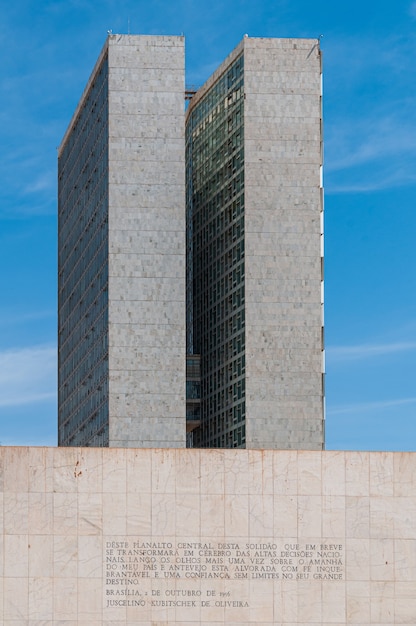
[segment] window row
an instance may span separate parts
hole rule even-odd
[[[103,198],[99,204],[85,213],[81,212],[69,239],[64,243],[64,233],[60,233],[59,240],[60,249],[59,258],[59,276],[62,285],[69,279],[82,255],[86,255],[89,250],[89,258],[100,245],[108,240],[108,222],[106,206],[106,202]]]
[[[60,445],[81,446],[103,447],[108,445],[109,441],[108,406],[104,401],[94,412],[91,416],[73,428],[71,423],[67,424],[58,430],[59,433]]]
[[[206,202],[204,211],[198,211],[193,217],[193,227],[192,232],[202,229],[207,224],[214,220],[217,235],[222,232],[238,218],[244,214],[244,197],[241,195],[229,202],[224,202],[224,194],[221,190],[219,193],[215,194]]]
[[[194,193],[192,198],[193,214],[196,215],[198,211],[204,211],[206,204],[217,192],[222,199],[222,205],[224,206],[229,202],[235,199],[237,195],[243,192],[244,188],[244,169],[234,175],[233,175],[231,179],[225,178],[221,186],[215,177],[208,181],[207,181],[203,188]]]
[[[192,116],[195,124],[199,123],[203,119],[204,119],[221,98],[225,92],[231,90],[236,83],[240,81],[243,75],[244,67],[244,58],[241,54],[220,79],[213,86],[201,100],[192,112]]]
[[[244,249],[244,215],[237,219],[228,227],[222,230],[220,230],[217,224],[224,220],[214,220],[204,229],[199,230],[194,235],[194,254],[196,266],[195,273],[198,274],[198,269],[205,269],[207,262],[214,266],[219,263],[222,269],[217,275],[224,273],[229,268],[232,263],[233,255],[235,250],[236,259],[240,260]]]
[[[60,203],[67,200],[70,204],[72,196],[84,188],[88,180],[97,175],[97,171],[102,168],[108,159],[108,124],[104,119],[100,124],[96,123],[93,127],[89,136],[85,138],[83,144],[79,146],[73,166],[70,170],[60,157],[58,168],[59,192],[58,199]],[[64,203],[63,211],[67,210]]]
[[[60,424],[68,423],[68,427],[75,429],[91,416],[108,397],[108,363],[102,362],[100,366],[97,366],[91,374],[88,384],[83,384],[80,382],[74,392],[64,403],[60,405]]]
[[[232,410],[228,410],[220,414],[215,422],[212,419],[206,422],[202,421],[202,426],[193,432],[193,437],[194,447],[202,447],[225,448],[239,448],[245,446],[245,423],[235,422]],[[245,415],[245,409],[242,410]]]
[[[71,353],[69,357],[64,361],[60,358],[59,371],[59,395],[60,403],[64,402],[75,391],[79,385],[86,385],[91,378],[93,372],[98,365],[103,361],[107,362],[108,358],[108,333],[104,332],[97,336],[93,345],[85,352],[76,351]]]
[[[231,120],[236,114],[240,117],[242,110],[243,87],[242,82],[238,85],[234,87],[232,91],[225,93],[217,104],[199,124],[193,123],[189,134],[191,137],[198,154],[203,151],[206,144],[206,136],[216,134],[218,129],[229,125],[225,120]]]
[[[89,92],[85,97],[77,118],[74,122],[67,140],[61,154],[63,162],[71,168],[79,153],[80,143],[85,141],[84,135],[92,114],[97,117],[97,109],[99,110],[108,103],[108,58],[105,58],[97,72],[95,79],[91,85]]]
[[[61,273],[62,270],[63,283],[59,295],[59,304],[60,308],[64,306],[68,299],[80,299],[85,291],[94,283],[95,276],[99,275],[103,268],[107,266],[108,262],[107,256],[108,252],[108,229],[105,221],[103,220],[97,229],[95,239],[77,255],[71,255],[65,263],[61,263],[59,269]],[[105,274],[103,285],[104,288],[107,276]]]
[[[89,318],[90,322],[87,326],[81,317],[77,324],[67,332],[66,326],[62,334],[65,338],[64,342],[60,333],[58,336],[59,349],[61,362],[63,365],[69,357],[74,353],[78,362],[80,362],[100,337],[108,331],[108,311],[107,306],[103,307],[96,306],[93,310],[94,315]]]
[[[205,395],[207,398],[213,394],[215,395],[221,390],[226,387],[230,388],[230,383],[245,375],[245,355],[240,353],[236,358],[224,365],[222,364],[217,370],[211,369],[209,374],[204,381],[204,387]]]

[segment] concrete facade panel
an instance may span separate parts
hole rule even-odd
[[[160,277],[164,279],[173,278],[182,278],[182,273],[177,268],[178,261],[182,261],[182,254],[178,260],[177,255],[172,255],[166,254],[163,258],[150,254],[124,253],[115,254],[112,264],[112,269],[115,276],[126,278],[138,276],[144,279],[152,277]]]
[[[110,61],[112,66],[122,68],[146,69],[175,70],[183,71],[184,67],[183,59],[184,37],[144,36],[113,35],[109,37]]]
[[[249,78],[250,84],[255,92],[261,94],[276,94],[286,96],[293,96],[295,85],[296,87],[296,92],[306,95],[319,95],[320,90],[320,86],[315,77],[308,71],[304,71],[304,67],[301,66],[297,72],[284,69],[280,66],[270,70],[264,70],[260,72],[254,71],[247,68],[246,75]]]
[[[124,160],[125,150],[129,151],[130,158],[138,160],[142,156],[149,160],[162,159],[162,160],[169,159],[176,161],[181,158],[181,153],[182,143],[180,138],[169,141],[163,138],[156,138],[151,142],[142,141],[141,138],[126,138],[122,137],[117,140],[112,140],[110,148],[112,158],[116,161],[119,159]]]
[[[141,348],[137,347],[124,346],[122,347],[114,347],[112,353],[112,367],[114,372],[121,371],[133,371],[148,370],[153,367],[158,371],[160,367],[156,364],[154,356],[158,357],[160,353],[157,347],[147,349],[146,352],[151,357],[144,361]],[[177,347],[165,347],[166,361],[171,364],[171,368],[176,367],[176,362],[179,358],[182,359],[182,355]]]
[[[119,394],[115,397],[110,397],[110,411],[117,409],[118,413],[115,423],[123,419],[150,419],[157,418],[161,420],[169,420],[163,416],[170,412],[173,416],[181,414],[184,397],[179,395],[175,398],[170,394],[164,395],[160,395],[157,402],[152,396],[145,397],[130,390],[128,393]],[[128,439],[128,432],[123,433],[118,431],[118,439]],[[128,426],[127,422],[119,422],[119,426],[124,423]],[[137,444],[130,447],[142,447]],[[164,446],[162,447],[179,447],[177,446]],[[171,424],[172,428],[176,428],[174,424]],[[139,440],[135,437],[134,441]],[[167,436],[164,433],[163,437]]]
[[[297,302],[309,304],[314,302],[320,304],[320,289],[321,281],[316,279],[268,279],[262,278],[254,283],[247,278],[247,290],[246,294],[250,296],[250,300],[254,303],[269,302]]]
[[[169,225],[173,232],[180,232],[180,227],[183,214],[182,210],[173,207],[170,209],[164,209],[155,220],[151,220],[149,216],[149,209],[153,207],[143,208],[135,212],[132,206],[128,208],[115,208],[112,218],[108,221],[116,226],[118,231],[137,231],[137,223],[140,222],[140,232],[146,231],[155,232],[155,226],[166,227]],[[139,252],[132,252],[130,258],[139,257]],[[135,203],[132,200],[132,205]]]
[[[128,96],[124,97],[118,93],[113,96],[111,100],[111,106],[113,115],[117,115],[121,121],[124,116],[137,115],[142,115],[146,116],[148,112],[163,111],[162,118],[175,117],[183,104],[183,92],[177,91],[155,91],[141,92],[135,94],[130,91]],[[114,128],[110,125],[110,136]]]
[[[154,184],[164,186],[168,195],[170,184],[177,184],[180,176],[183,172],[183,168],[178,158],[176,153],[170,157],[176,157],[171,161],[159,162],[156,170],[153,162],[147,162],[140,160],[133,159],[131,160],[126,158],[128,152],[124,151],[125,158],[119,161],[113,160],[114,169],[109,174],[109,184],[119,185],[128,184],[133,180],[137,184],[148,184],[151,176],[154,180]],[[124,166],[129,162],[129,170]],[[110,157],[112,155],[110,148]]]
[[[307,232],[303,238],[306,241],[304,247],[298,234],[286,233],[279,236],[279,233],[261,233],[254,231],[250,237],[246,236],[246,256],[252,254],[271,257],[273,254],[276,259],[283,257],[291,257],[300,259],[299,264],[306,263],[306,259],[310,258],[314,268],[316,267],[315,259],[320,257],[320,235],[313,233],[309,238]],[[306,276],[297,272],[292,272],[295,277]],[[303,268],[307,270],[307,263]]]
[[[268,344],[273,343],[276,349],[284,350],[287,355],[291,354],[286,350],[290,347],[302,348],[313,353],[321,348],[321,328],[317,326],[306,334],[300,326],[290,325],[283,326],[277,318],[275,325],[269,324],[266,329],[260,326],[252,327],[253,338],[254,342],[260,346],[264,343]]]
[[[277,210],[263,211],[254,214],[251,218],[252,228],[253,232],[264,233],[299,234],[307,233],[321,235],[321,222],[320,217],[315,215],[312,211],[299,210],[295,213],[286,209],[275,209]]]
[[[184,266],[184,253],[183,255],[184,237],[183,232],[173,230],[169,232],[169,237],[162,238],[160,231],[150,230],[114,230],[110,245],[110,261],[112,256],[119,253],[126,254],[134,253],[135,251],[140,250],[146,255],[154,253],[154,255],[161,254],[175,255],[183,259],[183,268]]]
[[[245,118],[245,132],[248,137],[254,137],[258,140],[264,140],[287,141],[291,139],[297,142],[300,138],[306,141],[319,141],[321,133],[317,118],[315,117],[302,117],[302,130],[301,133],[295,119],[288,121],[285,115],[277,115],[268,119],[267,125],[259,125],[253,109],[252,115]],[[251,108],[255,109],[255,102]]]
[[[165,76],[165,80],[161,84],[160,77],[161,69],[156,67],[146,68],[145,70],[135,67],[119,67],[116,75],[111,76],[110,88],[123,100],[127,95],[127,100],[135,101],[135,98],[131,96],[130,87],[132,81],[140,81],[142,86],[142,93],[174,91],[179,92],[183,94],[183,78],[184,80],[183,68],[174,69],[170,69],[169,74]]]
[[[150,356],[146,355],[147,360],[141,359],[142,363],[142,368],[122,371],[112,368],[109,379],[112,390],[114,394],[127,393],[133,388],[136,395],[145,394],[155,394],[159,392],[162,395],[171,395],[175,396],[179,395],[176,389],[180,389],[180,384],[184,374],[184,367],[180,367],[182,359],[177,357],[177,362],[171,360],[170,367],[164,367],[165,378],[162,380],[158,380],[154,373],[159,371],[150,360],[151,352]],[[148,369],[143,369],[143,365],[148,362]]]
[[[246,162],[261,163],[272,161],[274,165],[281,163],[288,163],[293,162],[297,164],[302,163],[316,163],[316,155],[319,154],[321,148],[319,140],[314,140],[300,141],[294,144],[293,140],[282,141],[278,144],[274,141],[251,141],[247,139],[245,143],[247,151]]]
[[[320,162],[318,157],[315,164],[309,162],[301,164],[299,163],[270,163],[272,162],[259,163],[247,160],[245,184],[249,187],[252,184],[263,186],[268,189],[269,193],[273,193],[274,188],[297,187],[308,189],[314,185],[319,188],[320,174]]]
[[[247,108],[246,116],[248,120],[251,116],[268,119],[269,118],[284,117],[286,127],[291,124],[296,125],[299,118],[303,116],[308,119],[316,119],[319,123],[321,115],[320,96],[320,82],[316,81],[317,88],[313,94],[309,95],[302,93],[290,94],[277,92],[276,94],[254,92],[254,87],[250,83],[251,74],[248,72],[245,76],[245,83],[248,87],[245,104]],[[297,91],[299,87],[296,83],[293,88],[297,87]],[[250,61],[245,56],[247,64]],[[290,82],[285,87],[291,86]]]
[[[171,277],[161,277],[156,274],[150,277],[137,276],[122,276],[111,273],[110,280],[113,290],[111,294],[115,296],[116,290],[119,295],[118,302],[126,301],[135,302],[149,301],[164,302],[184,302],[183,285],[183,278],[175,279]]]
[[[175,346],[175,334],[180,331],[181,324],[174,325],[169,321],[181,312],[182,302],[170,303],[170,309],[167,305],[161,307],[164,312],[163,323],[155,323],[156,308],[158,303],[144,301],[139,308],[134,303],[118,302],[113,300],[113,311],[118,321],[117,325],[111,326],[109,330],[109,344],[115,346],[120,342],[124,333],[126,336],[126,343],[119,345],[135,346],[140,345],[140,341],[145,345],[170,345]],[[169,329],[171,326],[174,332],[170,333]],[[136,328],[132,328],[133,324]]]
[[[165,186],[163,185],[137,185],[134,183],[124,184],[124,191],[123,198],[117,198],[119,204],[115,205],[110,219],[119,220],[125,218],[130,219],[137,215],[137,220],[145,229],[149,220],[149,209],[160,208],[159,215],[153,217],[156,220],[161,220],[181,218],[183,215],[183,208],[180,204],[182,189],[182,185],[172,185],[171,188],[174,197],[167,196]],[[140,197],[140,202],[141,206],[138,206],[138,197]],[[159,222],[154,222],[158,226]]]
[[[128,115],[115,114],[109,119],[110,135],[117,143],[121,137],[135,140],[139,138],[158,139],[163,138],[168,139],[172,138],[177,139],[182,137],[183,133],[183,115],[179,113],[166,115],[158,114],[153,111],[149,111],[147,115],[144,113],[137,115],[135,120],[130,119]]]

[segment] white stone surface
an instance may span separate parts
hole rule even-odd
[[[251,626],[372,625],[416,624],[416,453],[389,453],[241,450],[18,448],[0,449],[0,623],[5,626],[117,626],[182,624]]]

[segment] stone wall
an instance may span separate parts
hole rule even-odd
[[[387,625],[416,623],[416,454],[407,453],[383,453],[229,450],[29,448],[0,448],[0,525],[3,531],[0,546],[0,623],[9,626],[115,626],[184,624],[256,626],[293,626],[347,624]]]

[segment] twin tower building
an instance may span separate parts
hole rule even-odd
[[[321,450],[324,444],[323,337],[323,222],[321,54],[317,40],[244,38],[202,87],[194,92],[184,88],[184,37],[109,35],[59,149],[59,442],[60,446],[272,448]]]

